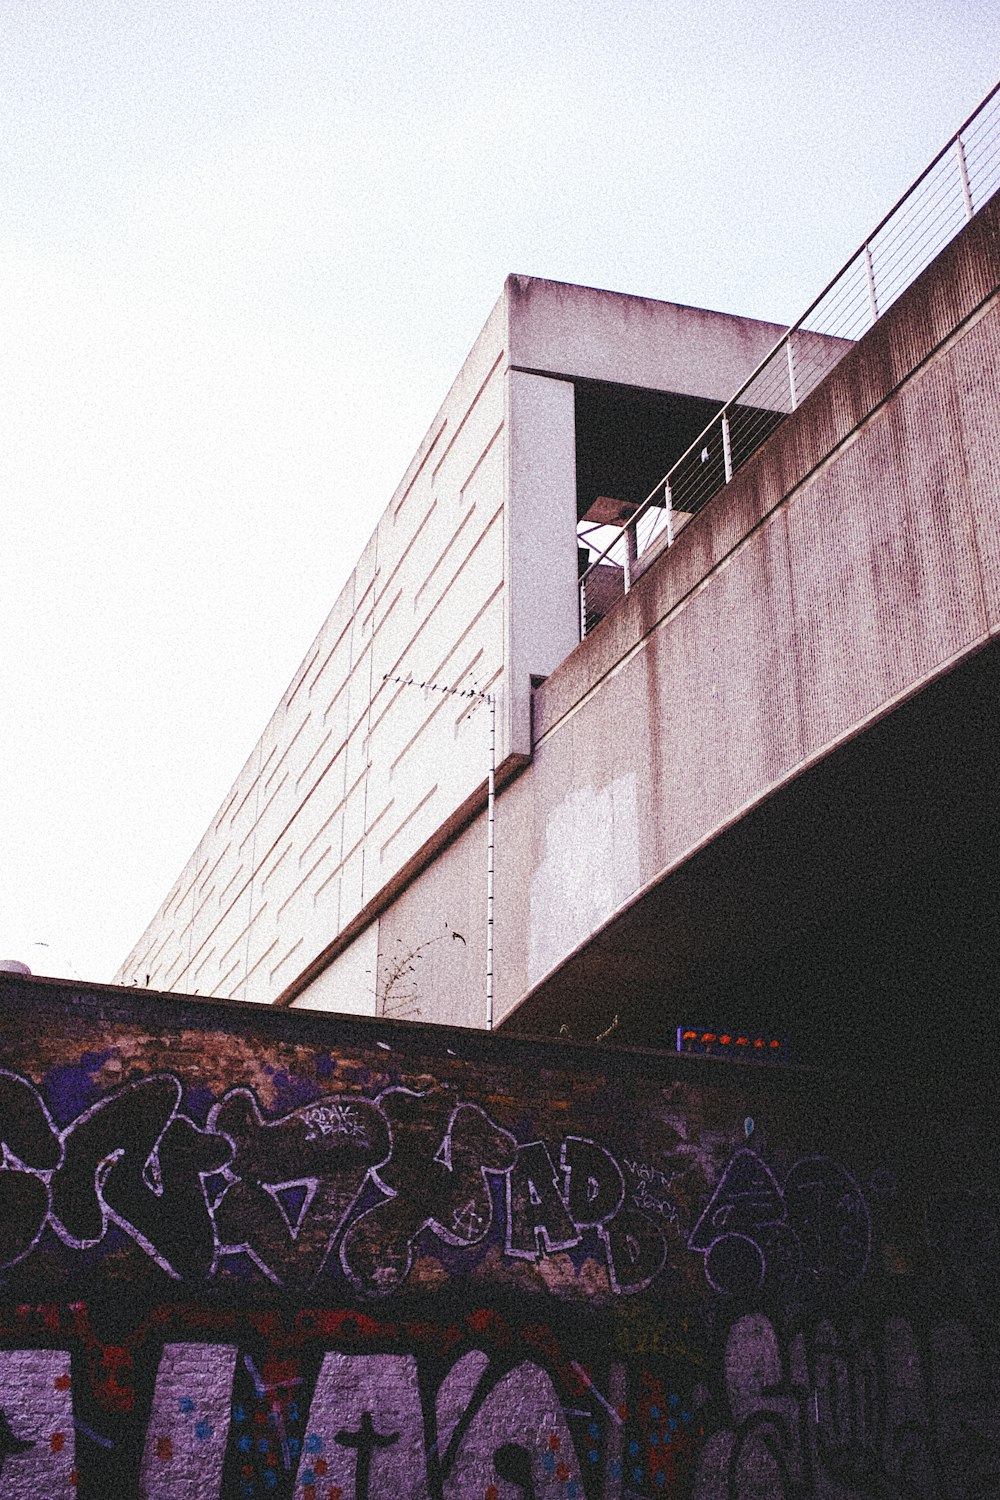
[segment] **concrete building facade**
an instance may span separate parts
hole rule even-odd
[[[485,800],[487,714],[483,699],[451,695],[471,691],[496,695],[498,784],[508,783],[532,758],[532,692],[575,648],[579,639],[577,522],[604,484],[642,498],[717,407],[781,336],[777,326],[614,293],[512,275],[346,586],[223,805],[153,921],[119,970],[119,981],[209,995],[374,1012],[392,981],[394,954],[380,952],[378,913],[468,822]],[[409,952],[454,929],[479,963],[484,941],[486,862],[479,858],[458,910],[404,941]],[[609,470],[609,435],[630,421],[633,440]]]
[[[579,520],[640,500],[782,333],[770,325],[555,283],[512,277],[348,585],[217,818],[118,978],[165,989],[478,1027],[486,1023],[486,714],[482,699],[455,692],[495,693],[498,710],[492,969],[494,1018],[508,1030],[665,1044],[688,1022],[794,1033],[799,1055],[818,1061],[833,1049],[925,1058],[946,1051],[912,1015],[937,1012],[976,1049],[998,1043],[993,954],[1000,949],[1000,772],[994,746],[1000,687],[1000,205],[992,198],[855,345],[830,350],[829,372],[771,434],[668,548],[649,549],[629,590],[580,641]]]

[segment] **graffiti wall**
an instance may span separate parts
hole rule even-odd
[[[1000,1234],[994,1129],[983,1102],[708,1059],[568,1046],[422,1026],[203,1002],[0,975],[0,1494],[7,1500],[244,1500],[658,1500],[851,1500],[868,1497],[967,1500],[1000,1494]]]

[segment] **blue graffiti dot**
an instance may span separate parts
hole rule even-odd
[[[673,1407],[677,1407],[680,1403],[679,1395],[672,1393],[669,1398],[669,1404]]]
[[[307,1435],[305,1442],[305,1451],[309,1453],[317,1453],[321,1451],[323,1446],[322,1438],[317,1433]]]
[[[599,1451],[595,1448],[591,1448],[588,1452],[588,1461],[595,1465],[599,1460]]]
[[[755,1123],[752,1117],[747,1116],[744,1121],[744,1126],[745,1136],[748,1138],[752,1134],[755,1127]]]
[[[315,1471],[311,1468],[307,1468],[302,1473],[301,1477],[303,1485],[314,1484],[316,1480],[316,1476]]]
[[[661,1488],[665,1486],[665,1471],[659,1470],[654,1473],[654,1479],[657,1486]]]
[[[616,1480],[622,1478],[622,1466],[619,1460],[614,1460],[610,1463],[608,1471],[610,1478]]]
[[[567,1485],[566,1493],[569,1500],[574,1500],[578,1493],[576,1482],[574,1480],[570,1480]]]
[[[682,1414],[682,1420],[686,1423],[690,1423],[692,1419],[692,1415],[690,1411],[683,1411]]]
[[[298,1438],[289,1438],[287,1445],[290,1457],[294,1458],[299,1456],[301,1446]]]
[[[237,1446],[240,1452],[247,1453],[252,1450],[252,1439],[248,1434],[244,1434],[239,1438]]]
[[[654,1432],[650,1433],[649,1440],[650,1444],[654,1445],[658,1444],[659,1440],[659,1436]]]
[[[668,1419],[668,1425],[670,1430],[674,1432],[677,1428],[678,1423],[676,1418],[672,1417]]]
[[[638,1483],[642,1483],[643,1473],[641,1466],[635,1466],[632,1471],[633,1482]]]
[[[628,1452],[629,1456],[634,1457],[638,1455],[639,1451],[639,1445],[636,1440],[632,1440],[628,1446]]]
[[[262,1437],[257,1440],[257,1451],[262,1454],[266,1454],[269,1450],[270,1440]]]
[[[294,1422],[299,1419],[299,1410],[298,1405],[295,1401],[290,1401],[287,1406],[286,1414],[288,1420]]]
[[[191,1414],[195,1409],[195,1403],[192,1398],[185,1396],[178,1399],[178,1411],[183,1414]]]
[[[546,1472],[550,1473],[554,1472],[556,1465],[556,1461],[554,1455],[550,1452],[546,1452],[543,1457],[543,1466]]]
[[[265,1488],[269,1490],[275,1489],[277,1485],[277,1475],[274,1470],[268,1469],[263,1472],[263,1477]]]
[[[595,1423],[591,1423],[588,1427],[588,1435],[594,1439],[600,1439],[601,1431],[599,1424]]]
[[[209,1421],[203,1419],[195,1424],[195,1435],[198,1440],[206,1440],[212,1436],[214,1429]]]
[[[660,1414],[658,1406],[652,1406],[650,1409],[650,1416],[653,1421],[658,1420]]]
[[[240,1497],[251,1497],[254,1493],[252,1481],[246,1480],[242,1480],[240,1487]]]
[[[235,1423],[239,1424],[243,1423],[246,1419],[245,1411],[243,1405],[234,1405],[232,1413],[232,1418]]]
[[[665,1435],[663,1440],[665,1444],[670,1444],[673,1440],[672,1434],[668,1432]]]

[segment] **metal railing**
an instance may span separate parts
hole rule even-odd
[[[619,525],[581,524],[577,538],[594,556],[580,576],[580,637],[604,615],[608,601],[628,590],[642,569],[662,547],[671,545],[682,526],[720,492],[787,414],[795,410],[844,356],[1000,187],[1000,87],[998,83],[816,298],[631,515]]]

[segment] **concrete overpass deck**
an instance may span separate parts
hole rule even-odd
[[[813,1045],[834,1043],[858,1021],[875,1028],[902,1008],[944,998],[953,971],[979,1006],[988,987],[986,952],[997,926],[986,890],[995,880],[996,775],[992,733],[997,697],[995,637],[1000,629],[1000,304],[1000,205],[995,198],[873,328],[534,695],[533,761],[502,793],[497,805],[496,1016],[510,1029],[603,1029],[617,1012],[644,1040],[661,1042],[679,1021],[755,1025],[755,1015],[690,1014],[725,1004],[792,1022]],[[481,820],[468,825],[380,918],[379,957],[418,942],[442,918],[469,936],[460,953],[439,953],[423,977],[436,1018],[480,1025],[479,889],[484,835]],[[910,1034],[900,1017],[890,1051]]]

